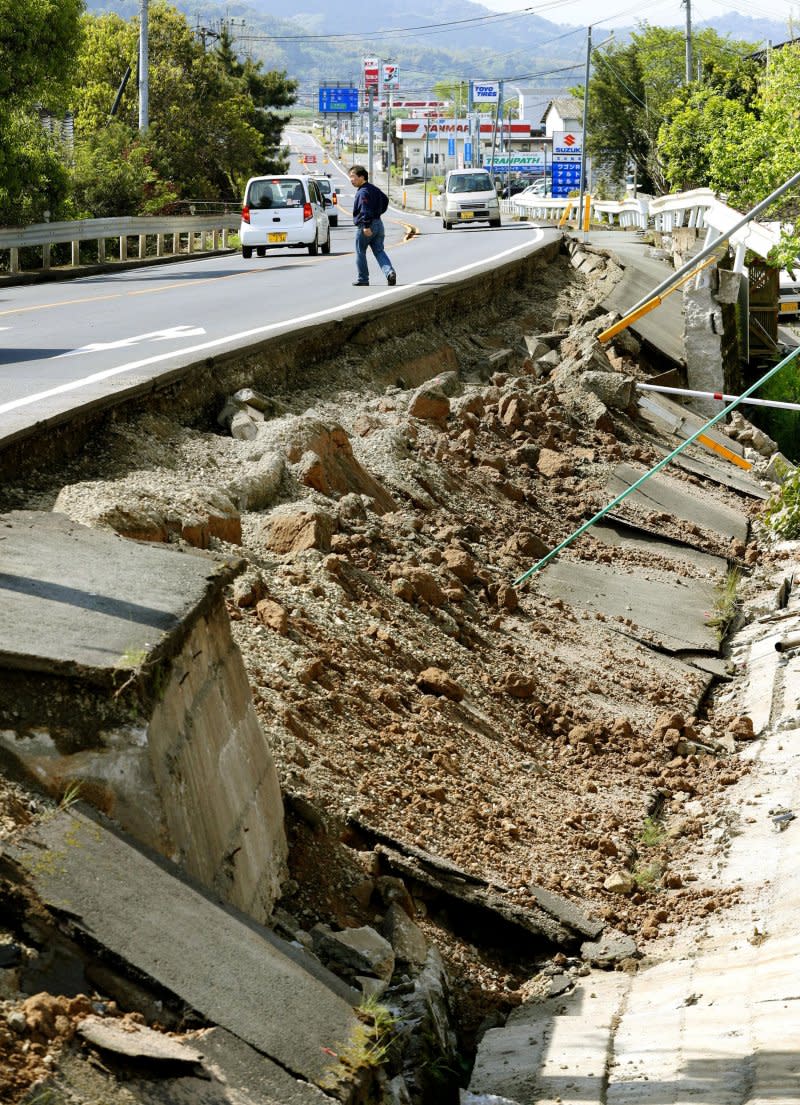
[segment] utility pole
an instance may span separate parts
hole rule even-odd
[[[149,62],[148,33],[148,6],[149,0],[140,0],[139,66],[138,84],[139,88],[139,128],[140,132],[146,131],[149,125]]]
[[[692,38],[691,15],[691,0],[682,0],[686,8],[685,56],[685,82],[688,86],[692,79]]]
[[[371,84],[368,89],[368,137],[367,166],[370,178],[372,178],[373,170],[374,130],[374,88]]]
[[[149,0],[140,0],[139,68],[138,82],[139,88],[139,130],[142,132],[146,131],[149,125],[149,49],[148,40],[149,18],[148,10]]]
[[[392,88],[388,88],[388,102],[387,125],[386,133],[387,137],[387,185],[386,192],[388,198],[390,194],[393,144],[392,137]]]
[[[591,24],[587,29],[587,47],[585,67],[585,79],[582,122],[580,177],[578,212],[578,227],[583,228],[583,213],[585,182],[586,151],[587,143],[588,113],[590,70],[592,46],[591,37]]]

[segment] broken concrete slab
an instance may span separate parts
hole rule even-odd
[[[202,1052],[180,1041],[135,1022],[97,1016],[90,1016],[80,1021],[77,1026],[77,1033],[90,1043],[104,1050],[128,1057],[192,1065],[199,1064],[203,1058]]]
[[[16,669],[80,675],[104,684],[117,672],[143,664],[181,625],[183,621],[235,575],[236,567],[205,554],[178,554],[174,549],[131,541],[111,532],[86,527],[57,514],[40,511],[15,511],[0,517],[0,541],[3,563],[0,585],[4,615],[0,623],[0,666]],[[146,579],[146,598],[142,597],[142,584]]]
[[[179,860],[188,874],[258,920],[265,921],[278,897],[287,853],[279,782],[269,745],[257,717],[242,657],[232,637],[223,592],[238,568],[209,556],[143,544],[45,512],[14,512],[0,518],[0,607],[0,752],[57,801],[74,787],[144,845]]]
[[[240,1039],[222,1028],[217,1027],[199,1032],[194,1042],[204,1055],[204,1065],[218,1076],[236,1094],[246,1095],[245,1105],[251,1102],[255,1105],[328,1105],[336,1101],[311,1083],[297,1079]]]
[[[628,624],[625,631],[646,643],[672,653],[688,650],[718,653],[719,645],[716,630],[708,622],[714,607],[714,583],[707,580],[676,578],[674,582],[653,581],[638,573],[617,571],[604,565],[593,566],[580,562],[555,560],[539,573],[537,585],[540,592],[564,601],[575,607],[603,614],[607,618],[618,618]]]
[[[611,516],[607,515],[604,521],[593,526],[586,536],[593,538],[613,547],[654,554],[661,558],[672,561],[677,565],[685,564],[694,566],[709,575],[720,579],[724,577],[728,569],[727,559],[707,553],[692,546],[675,540],[671,540],[649,528],[636,525],[616,517],[610,520]]]
[[[208,1022],[224,1028],[294,1075],[319,1084],[330,1062],[325,1051],[350,1038],[358,1023],[351,1006],[359,997],[311,958],[229,907],[222,907],[182,878],[174,865],[148,856],[96,814],[74,808],[57,813],[6,846],[1,862],[4,876],[27,886],[36,894],[55,922],[66,917],[69,931],[98,957],[174,996]]]
[[[746,543],[749,533],[749,522],[744,514],[714,499],[699,488],[691,486],[666,476],[660,472],[652,476],[638,489],[629,495],[627,501],[641,505],[650,510],[668,513],[718,534],[727,541],[736,540]],[[648,471],[644,467],[621,464],[614,469],[607,483],[609,492],[616,495],[630,487]]]
[[[767,500],[770,496],[770,491],[751,477],[724,461],[716,462],[710,457],[691,455],[687,451],[676,457],[673,463],[678,467],[692,474],[711,481],[752,498]]]
[[[363,839],[374,845],[382,867],[403,879],[417,897],[436,902],[468,929],[489,933],[492,943],[513,942],[529,947],[534,943],[564,947],[574,946],[583,937],[596,938],[603,930],[603,922],[589,916],[568,900],[536,886],[530,887],[536,899],[536,906],[525,908],[505,899],[508,888],[492,884],[461,869],[444,859],[397,841],[351,817],[347,822]]]

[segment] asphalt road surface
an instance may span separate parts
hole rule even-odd
[[[342,170],[330,164],[305,165],[311,171],[329,172],[340,191],[339,227],[331,229],[332,253],[310,257],[306,251],[282,249],[245,261],[240,252],[43,284],[12,286],[0,290],[0,438],[40,419],[77,407],[102,395],[152,379],[157,375],[280,333],[343,316],[373,303],[377,309],[391,297],[408,297],[437,284],[454,282],[539,248],[561,233],[518,222],[494,230],[482,225],[445,232],[437,218],[392,207],[384,218],[387,227],[386,248],[398,272],[398,286],[389,289],[370,254],[371,287],[354,289],[355,268],[351,209],[353,191]],[[299,166],[297,143],[293,143],[293,163]],[[314,143],[309,134],[301,140]]]

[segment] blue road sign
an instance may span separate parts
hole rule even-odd
[[[319,94],[318,109],[320,113],[357,113],[359,109],[359,89],[349,87],[319,87]]]

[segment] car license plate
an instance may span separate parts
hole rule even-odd
[[[267,238],[269,243],[276,243],[285,242],[287,237],[286,233],[273,232],[268,234]]]
[[[797,313],[800,308],[800,303],[793,301],[788,302],[784,301],[780,303],[780,313]]]
[[[460,219],[473,219],[473,212],[469,211],[464,211],[460,212]]]

